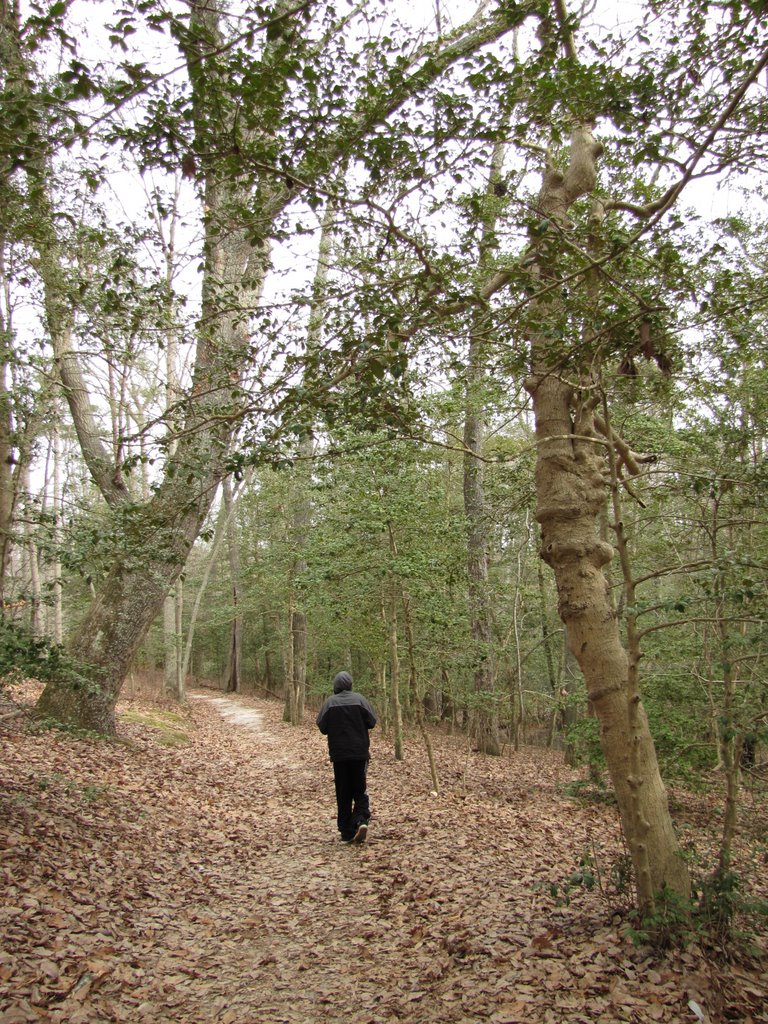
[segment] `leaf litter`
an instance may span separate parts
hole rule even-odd
[[[174,744],[165,743],[161,710],[134,702],[122,706],[119,742],[96,741],[54,732],[34,735],[16,718],[0,734],[0,1024],[127,1022],[131,1024],[308,1024],[343,1021],[352,1024],[540,1024],[727,1021],[768,1022],[765,935],[750,956],[732,963],[695,945],[663,955],[633,943],[626,933],[626,900],[609,892],[608,875],[624,854],[615,807],[570,799],[563,788],[580,776],[555,752],[528,747],[495,759],[472,754],[458,737],[433,736],[443,792],[435,798],[424,753],[415,738],[406,744],[406,760],[396,762],[387,739],[374,733],[369,781],[373,814],[369,841],[360,848],[337,841],[332,775],[323,738],[310,722],[297,729],[283,723],[280,703],[199,691],[185,708],[173,710]],[[565,884],[585,857],[605,876],[593,891]]]

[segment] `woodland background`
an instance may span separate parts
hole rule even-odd
[[[2,6],[0,142],[0,523],[4,675],[41,679],[40,718],[102,733],[114,732],[117,701],[153,672],[165,696],[183,703],[190,681],[279,696],[296,727],[343,666],[378,706],[398,761],[413,730],[430,750],[432,729],[462,733],[489,756],[530,743],[558,746],[616,794],[641,909],[655,914],[660,892],[672,891],[690,909],[691,873],[676,839],[661,778],[718,793],[721,835],[704,910],[722,938],[744,908],[733,851],[744,784],[764,785],[766,752],[766,273],[765,192],[768,42],[764,3],[658,2],[610,8],[542,2],[426,5],[417,11],[374,3],[57,3]]]

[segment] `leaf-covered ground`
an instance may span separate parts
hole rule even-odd
[[[493,760],[470,753],[460,739],[435,737],[443,793],[434,798],[423,751],[416,736],[408,743],[406,762],[397,763],[385,738],[376,736],[369,779],[374,817],[367,845],[343,846],[335,834],[333,787],[324,740],[311,724],[296,730],[282,723],[278,703],[235,697],[234,706],[254,712],[242,725],[221,714],[228,709],[210,692],[198,694],[182,712],[135,703],[121,706],[121,743],[84,740],[55,732],[31,735],[22,718],[0,721],[0,1024],[122,1022],[205,1024],[380,1024],[397,1021],[441,1024],[621,1022],[768,1021],[768,986],[764,936],[751,956],[706,952],[699,944],[662,956],[632,942],[611,875],[623,855],[615,811],[608,803],[582,802],[567,795],[565,786],[578,777],[555,752],[528,748]],[[740,857],[764,855],[765,804],[755,799],[745,813],[751,829]],[[679,824],[705,846],[706,805],[688,797],[679,807]],[[564,888],[584,857],[600,870],[596,889]],[[766,864],[752,859],[755,885],[764,884]]]

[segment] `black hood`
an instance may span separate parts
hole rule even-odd
[[[342,671],[336,675],[333,681],[333,689],[334,693],[351,690],[353,681],[351,676],[347,671]]]

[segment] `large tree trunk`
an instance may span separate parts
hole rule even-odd
[[[652,908],[655,896],[665,886],[687,899],[691,883],[673,828],[653,742],[638,690],[630,681],[636,679],[637,665],[630,662],[620,637],[619,626],[603,568],[613,558],[613,548],[600,536],[600,520],[608,498],[604,449],[594,422],[594,400],[581,397],[574,388],[572,369],[566,379],[558,370],[559,355],[553,355],[549,338],[533,329],[531,336],[532,375],[527,383],[535,414],[537,450],[536,479],[537,519],[541,527],[541,556],[554,571],[558,594],[558,611],[566,627],[570,647],[581,668],[591,703],[600,722],[601,743],[619,806],[624,833],[633,862],[640,904]],[[539,198],[539,212],[543,219],[566,231],[568,207],[595,187],[597,159],[601,150],[587,125],[573,129],[569,165],[565,173],[548,164]],[[541,287],[553,280],[552,247],[539,242],[531,246],[531,271]],[[532,305],[532,324],[545,323],[558,315],[557,301],[545,296]]]
[[[550,372],[535,376],[529,384],[534,404],[538,450],[536,474],[537,516],[542,532],[541,555],[553,570],[557,586],[559,615],[566,626],[570,648],[584,675],[588,695],[600,723],[601,744],[618,802],[624,833],[632,857],[641,905],[652,906],[655,896],[665,885],[687,898],[690,879],[673,828],[653,742],[639,694],[629,695],[629,661],[619,633],[619,627],[603,569],[613,556],[613,548],[600,538],[600,514],[607,498],[599,447],[587,438],[580,441],[577,436],[585,424],[575,425],[572,418],[572,386]]]
[[[172,487],[162,491],[160,510],[154,501],[133,524],[139,535],[154,536],[158,542],[151,556],[144,550],[140,559],[130,550],[114,561],[109,576],[101,586],[70,646],[81,667],[81,681],[66,679],[46,685],[38,703],[38,712],[45,716],[103,733],[113,733],[115,725],[114,711],[122,682],[147,631],[161,609],[168,590],[173,585],[205,518],[208,508],[208,493],[199,494],[197,501],[185,509],[180,499],[174,497]],[[180,510],[173,516],[173,507]]]

